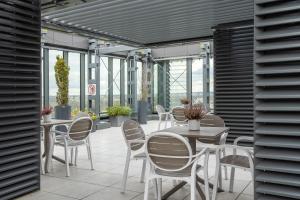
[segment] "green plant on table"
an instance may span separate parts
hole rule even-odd
[[[115,106],[108,107],[106,110],[108,115],[109,116],[113,117],[118,116],[130,116],[132,111],[130,107],[126,106],[115,105]]]

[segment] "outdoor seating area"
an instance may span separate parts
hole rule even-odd
[[[300,199],[300,22],[300,0],[0,0],[0,200],[295,200]]]
[[[87,156],[87,151],[85,146],[78,146],[78,153],[77,164],[70,167],[70,176],[66,177],[65,165],[55,160],[53,160],[50,172],[41,176],[41,191],[29,195],[19,199],[22,200],[41,200],[54,199],[69,200],[73,199],[102,200],[116,199],[121,200],[135,200],[144,199],[145,182],[146,178],[143,183],[141,178],[143,166],[143,159],[131,159],[128,169],[128,177],[125,183],[126,187],[124,190],[124,171],[128,146],[125,141],[120,127],[114,127],[91,133],[90,138],[94,164],[94,170],[90,171],[90,162]],[[235,175],[233,192],[229,193],[229,185],[230,181],[223,176],[222,187],[225,191],[217,194],[217,199],[240,200],[248,200],[253,199],[253,186],[251,180],[251,173],[241,169],[237,169]],[[172,195],[168,199],[190,199],[190,186],[187,184]],[[155,120],[141,126],[147,138],[155,130],[156,132],[159,121]],[[209,159],[208,170],[208,178],[210,182],[214,182],[215,166],[215,155],[211,155]],[[168,179],[162,178],[162,195],[174,188],[174,182],[172,178]],[[59,147],[54,147],[54,155],[64,159],[64,149]],[[155,192],[151,180],[149,183],[149,199],[155,199]],[[203,171],[199,171],[200,177],[204,177]],[[205,190],[203,185],[200,185],[201,189]],[[210,194],[212,194],[212,189],[209,189]],[[230,177],[230,169],[228,169],[229,175]]]

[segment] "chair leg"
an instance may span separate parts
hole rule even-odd
[[[157,200],[161,200],[162,196],[162,180],[163,179],[159,178],[157,180]]]
[[[146,159],[143,159],[143,163],[141,175],[140,180],[141,183],[144,183],[145,176],[146,164]]]
[[[213,190],[212,195],[212,200],[215,200],[217,195],[218,182],[220,169],[220,152],[218,151],[216,151],[216,164],[215,173]]]
[[[225,180],[228,180],[228,167],[226,166],[224,166],[224,176]],[[223,149],[223,157],[227,156],[226,155],[226,151],[227,150]]]
[[[197,181],[196,183],[196,178],[197,177],[193,176],[192,175],[190,185],[191,191],[191,195],[190,193],[191,197],[191,200],[196,200],[197,199],[196,194],[196,187]]]
[[[167,124],[169,116],[170,115],[166,114],[165,121],[165,128],[167,128]]]
[[[156,200],[158,197],[158,187],[157,180],[156,179],[152,179],[153,184],[154,188],[154,196]]]
[[[222,172],[222,167],[220,164],[219,171],[219,177],[218,175],[219,181],[219,186],[221,189],[223,184],[222,183],[222,177],[223,179]]]
[[[64,146],[65,150],[65,160],[66,172],[66,176],[69,177],[70,176],[69,163],[68,144],[66,140],[65,142],[65,148]]]
[[[209,200],[210,199],[209,194],[209,179],[208,172],[209,156],[210,155],[209,151],[207,151],[205,156],[204,171],[204,182],[205,192],[206,200]]]
[[[130,149],[128,149],[127,154],[125,166],[123,174],[122,187],[121,193],[125,193],[126,187],[126,185],[128,174],[129,169],[130,161],[131,154]],[[148,182],[147,185],[149,184]]]
[[[75,150],[75,158],[74,165],[77,166],[78,154],[78,147],[76,147]]]
[[[87,144],[88,153],[90,160],[91,170],[94,170],[93,161],[92,151],[89,138],[87,140],[86,146]]]
[[[162,118],[160,114],[159,117],[159,121],[158,125],[158,129],[159,131],[161,126],[162,120]]]
[[[70,150],[70,163],[72,163],[73,165],[74,159],[74,149],[73,146]]]
[[[233,166],[231,169],[230,181],[229,192],[232,193],[233,192],[234,180],[235,173],[235,169]]]
[[[149,198],[149,181],[147,177],[145,183],[144,196],[144,200],[148,200]]]
[[[86,146],[88,154],[88,159],[90,160],[91,159],[91,155],[90,155],[88,146]]]

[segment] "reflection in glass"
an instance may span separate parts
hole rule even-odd
[[[186,59],[179,59],[177,60],[171,60],[169,61],[170,71],[170,108],[172,108],[176,106],[180,106],[180,99],[182,98],[186,98],[187,93],[186,82],[186,68],[187,70],[186,63]]]

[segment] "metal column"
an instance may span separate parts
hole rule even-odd
[[[85,63],[85,54],[81,53],[80,56],[80,109],[83,110],[85,109],[85,100],[86,88],[87,86],[85,85],[86,81],[85,72],[86,68]]]
[[[209,103],[210,105],[210,43],[205,43],[201,45],[203,46],[202,47],[201,52],[203,60],[203,103],[208,106],[207,107],[208,109],[210,108]]]
[[[44,97],[43,101],[45,107],[48,106],[49,106],[49,49],[45,48],[43,48],[43,75],[42,73],[43,79],[43,88],[44,94],[43,92]]]
[[[137,68],[136,57],[135,55],[130,57],[127,63],[127,84],[128,90],[127,88],[128,96],[127,94],[128,102],[129,105],[132,109],[134,114],[135,113],[137,112]]]
[[[108,72],[108,106],[113,106],[113,87],[114,83],[113,70],[113,59],[112,57],[108,57],[108,64],[107,68]]]
[[[187,94],[186,94],[188,99],[189,99],[191,103],[192,101],[192,58],[187,58],[186,61],[187,68],[186,73],[187,71],[186,75],[187,87]]]
[[[125,89],[126,85],[125,80],[125,61],[124,59],[120,59],[120,104],[123,106],[125,106],[126,102],[125,95]]]

